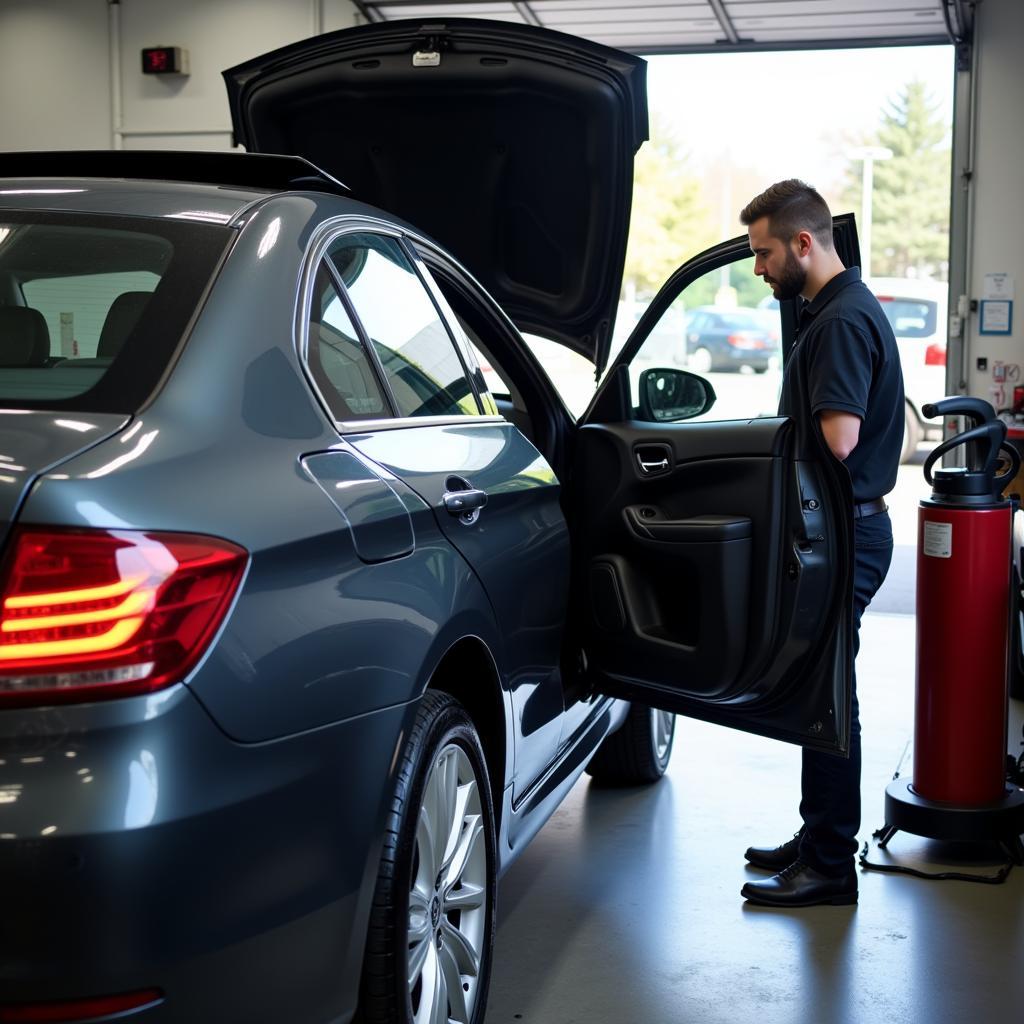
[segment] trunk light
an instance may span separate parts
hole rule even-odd
[[[946,366],[946,345],[939,343],[933,343],[927,346],[925,353],[925,365]]]
[[[65,531],[25,528],[15,533],[3,573],[0,606],[0,706],[76,702],[151,692],[182,679],[197,662],[220,625],[234,595],[248,559],[244,549],[221,539],[193,535],[128,531]]]

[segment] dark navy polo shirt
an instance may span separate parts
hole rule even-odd
[[[858,443],[845,462],[851,477],[854,501],[858,503],[883,497],[895,487],[904,436],[904,397],[902,372],[894,333],[876,298],[861,280],[860,268],[852,267],[833,277],[801,311],[795,345],[789,361],[797,356],[797,346],[804,349],[808,395],[797,395],[792,373],[784,374],[779,413],[794,418],[815,416],[825,409],[856,414],[862,420]]]

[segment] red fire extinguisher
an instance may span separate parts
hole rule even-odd
[[[941,443],[927,458],[923,472],[934,492],[919,505],[917,585],[917,676],[913,780],[915,792],[928,799],[968,806],[992,804],[1004,795],[1006,775],[1007,686],[1012,506],[1000,493],[1019,468],[1020,457],[1014,448],[1003,447],[1007,429],[987,402],[978,399],[950,398],[926,408],[926,415],[963,415],[974,422],[968,430]],[[967,466],[931,470],[944,453],[967,444]],[[1011,458],[1010,470],[1000,475],[994,473],[1001,449]]]
[[[1020,468],[1020,454],[1005,443],[1006,427],[988,402],[959,395],[923,407],[924,416],[964,416],[969,428],[938,445],[925,460],[924,474],[933,491],[919,505],[917,587],[917,666],[913,780],[896,779],[886,789],[886,825],[880,847],[898,830],[943,840],[998,840],[1017,863],[1024,863],[1024,793],[1006,783],[1008,671],[1012,502],[1002,497],[1002,490]],[[943,455],[964,445],[966,466],[933,468]],[[1009,461],[1009,469],[996,474],[1001,451]]]

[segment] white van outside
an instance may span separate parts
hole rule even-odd
[[[944,282],[907,278],[876,277],[867,282],[893,328],[900,354],[906,398],[904,443],[901,461],[907,461],[915,452],[920,440],[941,440],[941,420],[925,420],[920,411],[924,404],[937,401],[946,394],[946,364],[948,285]]]

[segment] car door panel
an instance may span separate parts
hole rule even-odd
[[[845,753],[849,747],[852,658],[851,578],[852,524],[848,474],[828,453],[819,434],[782,417],[704,422],[650,423],[636,420],[624,366],[641,347],[643,337],[626,342],[621,360],[583,418],[576,445],[574,520],[579,541],[576,568],[580,620],[591,680],[597,691],[817,749]],[[637,330],[649,330],[689,282],[729,261],[750,255],[739,239],[707,252],[677,271]],[[851,220],[840,228],[855,241]]]
[[[515,791],[517,798],[547,767],[557,751],[564,708],[560,667],[570,579],[569,536],[561,506],[559,482],[542,456],[511,423],[474,419],[463,424],[419,425],[375,431],[346,438],[357,450],[401,479],[433,508],[440,528],[477,574],[493,607],[502,640],[498,656],[506,674],[517,721]],[[459,481],[487,494],[487,503],[473,523],[447,511],[443,496],[459,486]]]
[[[578,458],[580,497],[588,511],[584,545],[588,553],[586,585],[589,596],[588,657],[597,667],[597,687],[603,692],[642,699],[665,709],[728,724],[754,718],[745,728],[812,746],[845,746],[848,721],[841,689],[832,685],[832,672],[814,671],[845,657],[846,643],[828,644],[835,599],[824,484],[814,464],[794,457],[792,424],[782,418],[757,423],[683,424],[657,428],[657,437],[670,445],[674,465],[669,472],[645,478],[635,456],[636,447],[651,443],[647,424],[590,425],[580,430]],[[794,698],[790,676],[803,664],[801,694]],[[788,724],[798,705],[798,720]]]

